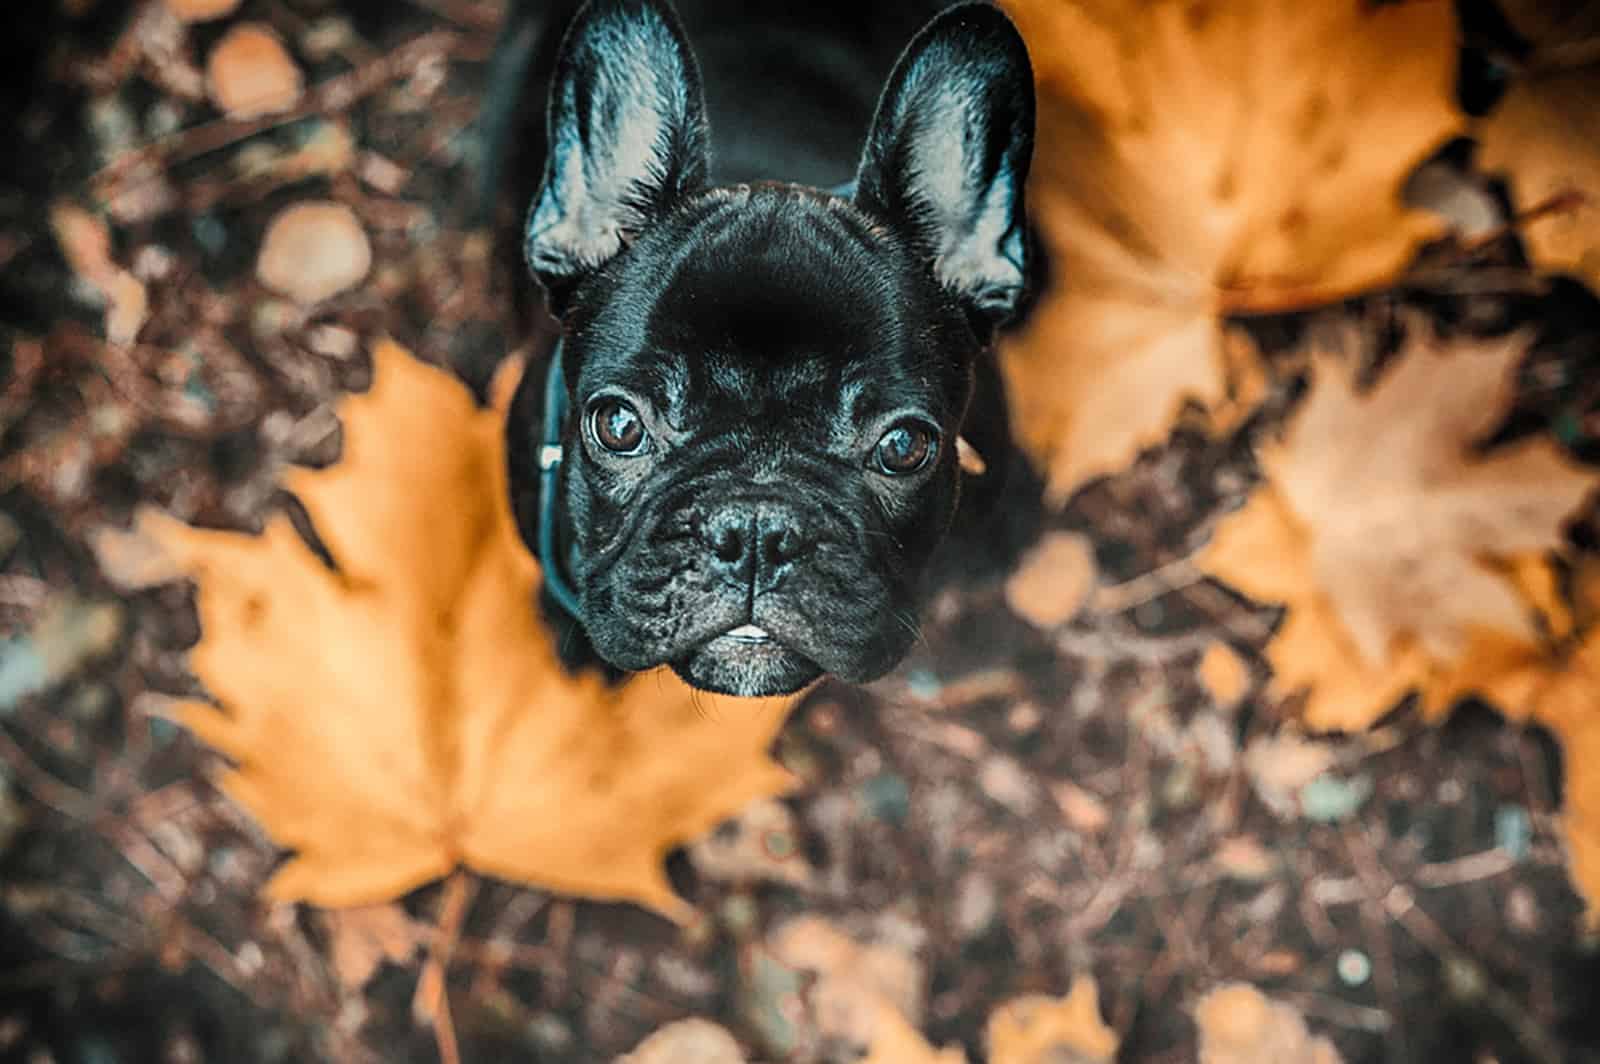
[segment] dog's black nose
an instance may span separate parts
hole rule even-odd
[[[778,501],[737,501],[720,507],[708,516],[700,526],[700,538],[710,552],[712,567],[727,581],[741,587],[752,587],[758,593],[774,588],[787,572],[789,564],[807,554],[817,542],[794,509]]]

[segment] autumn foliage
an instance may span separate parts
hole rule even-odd
[[[558,891],[638,902],[674,916],[683,913],[661,870],[665,854],[756,799],[788,789],[791,779],[765,752],[786,714],[783,700],[733,700],[693,692],[668,673],[648,674],[612,689],[596,674],[568,675],[535,605],[540,571],[512,527],[503,480],[500,412],[476,409],[464,386],[387,342],[376,349],[373,390],[343,403],[344,459],[328,471],[297,470],[287,479],[335,564],[325,565],[282,514],[258,536],[199,530],[147,514],[142,530],[165,546],[198,584],[203,641],[190,655],[193,669],[219,703],[183,706],[179,719],[235,763],[222,784],[293,856],[268,887],[275,897],[343,907],[387,900],[462,866]]]

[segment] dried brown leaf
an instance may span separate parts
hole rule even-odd
[[[1340,1064],[1342,1059],[1330,1041],[1311,1034],[1299,1012],[1288,1004],[1272,1001],[1247,984],[1231,984],[1208,993],[1196,1006],[1195,1017],[1200,1035],[1200,1064]]]
[[[990,1064],[1111,1064],[1120,1043],[1116,1032],[1106,1025],[1100,1014],[1097,984],[1092,977],[1081,975],[1075,978],[1067,995],[1056,1000],[1042,995],[1030,995],[1008,1002],[990,1015],[987,1028]]]
[[[1413,339],[1370,392],[1359,392],[1354,367],[1334,355],[1313,355],[1314,387],[1281,442],[1264,447],[1260,458],[1269,480],[1241,510],[1225,518],[1198,562],[1206,571],[1260,601],[1286,604],[1289,613],[1267,650],[1277,694],[1307,690],[1304,719],[1317,730],[1366,727],[1412,688],[1426,688],[1463,661],[1476,632],[1489,631],[1531,646],[1539,636],[1533,610],[1507,571],[1509,562],[1559,547],[1563,523],[1598,481],[1595,473],[1572,462],[1550,440],[1530,439],[1479,457],[1472,448],[1500,424],[1511,403],[1515,370],[1528,347],[1526,335],[1480,342]]]
[[[288,479],[338,567],[326,567],[281,515],[258,536],[200,530],[148,514],[140,522],[196,578],[203,634],[190,665],[221,705],[189,704],[181,720],[236,764],[222,784],[293,856],[267,887],[272,896],[334,906],[380,903],[460,866],[561,892],[636,902],[678,917],[684,913],[661,868],[665,855],[755,800],[784,791],[793,781],[765,752],[784,718],[788,700],[742,700],[698,694],[665,672],[609,687],[597,674],[567,674],[535,606],[541,573],[517,536],[509,514],[500,452],[501,412],[478,410],[460,383],[385,342],[375,350],[373,390],[343,402],[344,458],[327,471],[295,470]]]
[[[1600,64],[1580,69],[1551,71],[1519,78],[1496,108],[1473,130],[1480,145],[1478,164],[1487,173],[1508,176],[1514,211],[1526,217],[1521,229],[1536,265],[1578,275],[1594,290],[1600,290],[1600,111],[1595,102],[1600,92]]]
[[[1087,479],[1122,468],[1140,448],[1162,440],[1185,400],[1217,403],[1227,392],[1219,314],[1230,310],[1290,308],[1325,301],[1390,280],[1438,222],[1403,205],[1399,189],[1411,169],[1460,127],[1453,100],[1456,54],[1454,16],[1448,3],[1310,4],[1279,0],[1200,5],[1169,0],[1008,0],[1005,5],[1029,41],[1039,92],[1039,137],[1029,194],[1060,280],[1024,333],[1004,346],[1002,363],[1023,443],[1046,466],[1051,497],[1062,501]]]
[[[324,918],[330,930],[333,968],[342,985],[351,990],[358,990],[367,984],[384,960],[401,965],[407,964],[428,937],[428,928],[411,919],[401,906],[392,903],[348,908],[325,913]]]

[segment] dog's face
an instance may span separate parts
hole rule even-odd
[[[947,11],[912,43],[888,82],[850,198],[783,184],[710,188],[703,107],[694,60],[669,9],[659,2],[604,0],[585,8],[566,37],[552,93],[549,163],[528,221],[527,256],[565,323],[563,364],[569,399],[558,501],[566,565],[588,635],[600,657],[626,671],[668,664],[695,687],[745,696],[794,692],[825,671],[859,683],[877,677],[897,663],[914,640],[918,577],[954,513],[958,490],[957,440],[978,358],[996,321],[1013,310],[1027,279],[1022,192],[1032,142],[1032,88],[1026,53],[1012,26],[993,8],[974,6]],[[512,436],[510,447],[535,448],[538,440]]]

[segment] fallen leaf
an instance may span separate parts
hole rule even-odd
[[[655,1032],[631,1052],[617,1059],[614,1064],[745,1064],[745,1058],[737,1042],[727,1030],[711,1021],[699,1018],[691,1018],[672,1023]]]
[[[110,232],[104,222],[76,205],[60,203],[51,208],[51,223],[64,256],[73,272],[97,292],[106,305],[105,329],[107,341],[122,347],[133,343],[148,316],[148,296],[146,288],[132,273],[117,266],[112,259]]]
[[[766,799],[750,803],[733,818],[689,845],[688,855],[697,872],[711,881],[739,883],[772,882],[803,886],[811,882],[814,870],[805,855],[800,832],[789,809],[779,801]]]
[[[1513,560],[1560,547],[1563,523],[1597,482],[1597,474],[1568,459],[1553,442],[1537,437],[1478,456],[1471,449],[1501,423],[1514,396],[1514,373],[1529,344],[1526,334],[1481,341],[1443,342],[1417,331],[1370,391],[1361,394],[1351,362],[1321,351],[1312,356],[1313,386],[1281,442],[1265,445],[1259,458],[1268,480],[1240,510],[1224,519],[1197,562],[1210,574],[1261,602],[1285,604],[1289,612],[1266,650],[1277,696],[1305,690],[1304,721],[1315,730],[1362,729],[1394,706],[1408,691],[1448,683],[1448,673],[1464,663],[1475,632],[1489,631],[1531,646],[1539,636],[1532,609],[1506,570]]]
[[[868,1054],[857,1059],[856,1064],[967,1064],[967,1057],[959,1047],[935,1048],[901,1016],[889,1008],[881,1012],[876,1025],[875,1035]]]
[[[1341,1064],[1342,1058],[1329,1040],[1311,1034],[1299,1012],[1286,1003],[1272,1001],[1250,985],[1236,983],[1224,986],[1205,995],[1196,1006],[1195,1017],[1200,1036],[1199,1064]]]
[[[428,937],[428,929],[414,920],[397,904],[390,903],[329,911],[324,918],[330,930],[333,969],[343,986],[351,990],[359,990],[371,979],[383,961],[405,965]]]
[[[347,205],[331,202],[301,202],[283,209],[268,225],[257,263],[257,276],[265,286],[303,305],[315,304],[332,297],[360,283],[372,265],[371,245],[359,220]]]
[[[923,971],[909,952],[884,943],[862,944],[820,917],[801,916],[784,924],[769,940],[773,956],[787,967],[813,974],[814,978],[808,996],[822,1034],[860,1046],[877,1046],[884,1014],[891,1014],[913,1025],[920,1021],[923,1001]]]
[[[196,579],[203,638],[190,655],[191,667],[220,705],[188,703],[178,718],[236,764],[221,784],[293,856],[266,887],[272,897],[334,907],[378,903],[437,878],[458,866],[560,892],[633,901],[679,918],[686,914],[661,868],[666,854],[756,800],[787,790],[793,780],[766,752],[785,716],[789,700],[741,700],[696,693],[665,671],[609,687],[596,673],[567,674],[535,606],[541,572],[518,538],[508,508],[500,444],[504,413],[477,409],[463,385],[385,341],[375,349],[372,391],[343,401],[344,458],[326,471],[296,469],[286,477],[338,567],[325,566],[280,514],[257,536],[195,529],[147,512],[138,523]]]
[[[1067,995],[1059,999],[1038,995],[1030,995],[1008,1002],[990,1015],[987,1028],[990,1064],[1109,1064],[1115,1057],[1119,1043],[1117,1035],[1100,1017],[1097,983],[1092,977],[1081,975],[1075,978]]]
[[[1457,34],[1450,4],[1301,3],[1288,0],[1201,4],[1164,0],[1005,0],[1031,48],[1039,97],[1038,142],[1028,194],[1059,280],[1022,334],[1002,346],[1002,366],[1022,443],[1047,468],[1049,496],[1060,503],[1089,478],[1121,469],[1144,447],[1161,441],[1186,400],[1215,404],[1227,395],[1220,315],[1233,311],[1283,309],[1330,301],[1393,279],[1424,239],[1440,230],[1439,219],[1407,207],[1399,196],[1407,174],[1462,126],[1453,102]]]
[[[1005,597],[1013,612],[1036,627],[1052,628],[1064,623],[1078,612],[1094,587],[1096,568],[1093,548],[1087,537],[1076,533],[1058,531],[1047,534],[1028,551],[1005,583]]]
[[[1276,734],[1260,736],[1249,742],[1244,755],[1245,769],[1258,795],[1270,810],[1282,819],[1292,819],[1300,813],[1299,795],[1302,788],[1334,765],[1336,757],[1332,746],[1325,742],[1311,741],[1291,731],[1283,731]]]
[[[216,106],[230,118],[243,120],[291,111],[299,101],[304,89],[302,74],[277,34],[268,26],[258,23],[240,23],[231,28],[209,53],[206,66],[208,92]]]
[[[801,916],[784,923],[771,934],[759,952],[764,961],[755,968],[785,972],[772,985],[801,987],[802,1023],[796,1023],[792,1008],[784,1007],[782,1046],[774,1046],[786,1058],[809,1055],[819,1045],[832,1044],[866,1051],[857,1064],[965,1064],[966,1056],[959,1048],[935,1049],[917,1032],[923,1009],[925,971],[905,943],[896,941],[862,943],[821,917]]]
[[[1574,273],[1593,289],[1600,292],[1600,110],[1593,104],[1600,91],[1600,65],[1579,69],[1536,72],[1516,79],[1507,94],[1473,132],[1480,145],[1477,165],[1487,173],[1508,176],[1514,210],[1525,218],[1519,228],[1535,263],[1546,269]]]

